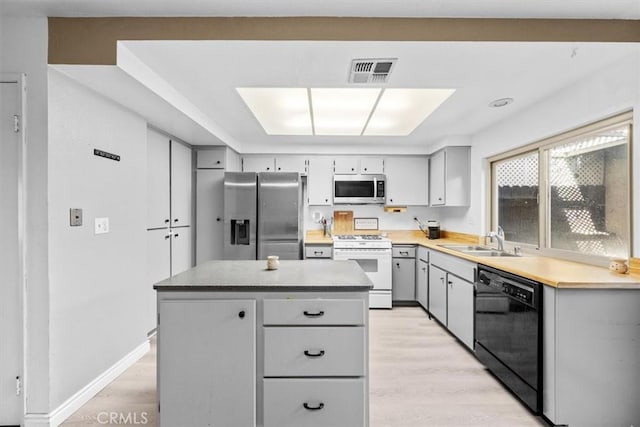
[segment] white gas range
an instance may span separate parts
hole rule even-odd
[[[374,286],[370,293],[370,308],[391,308],[392,304],[392,243],[390,239],[376,235],[335,235],[333,238],[333,258],[337,260],[355,260],[368,275]]]

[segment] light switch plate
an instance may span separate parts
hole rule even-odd
[[[70,208],[70,226],[82,226],[83,216],[82,209],[78,208]]]
[[[95,234],[100,234],[109,233],[109,219],[108,217],[104,217],[102,218],[95,218]]]

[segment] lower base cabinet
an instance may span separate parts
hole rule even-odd
[[[433,265],[429,265],[429,311],[433,317],[440,321],[443,325],[447,326],[447,288],[446,277],[447,275],[445,271]]]
[[[447,321],[447,328],[470,349],[474,349],[474,285],[471,283],[449,274],[448,276]]]
[[[159,406],[161,427],[215,426],[256,426],[255,396],[256,392],[256,300],[232,300],[166,300],[159,303],[160,318],[158,342],[158,364]]]
[[[416,300],[423,308],[428,310],[428,295],[429,287],[428,289],[429,279],[429,264],[425,261],[421,259],[416,260]]]
[[[318,379],[270,378],[264,380],[264,427],[314,427],[318,426],[329,427],[365,427],[364,398],[366,391],[363,379]]]

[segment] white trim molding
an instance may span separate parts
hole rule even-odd
[[[116,378],[135,363],[150,350],[150,344],[149,339],[145,341],[80,390],[73,395],[54,410],[47,414],[26,414],[24,427],[57,427]]]

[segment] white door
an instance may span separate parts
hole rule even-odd
[[[473,284],[452,275],[448,275],[448,318],[447,325],[451,332],[470,348],[473,349],[474,345],[474,288]]]
[[[325,157],[314,157],[309,159],[307,185],[308,206],[319,205],[333,205],[333,160]]]
[[[431,156],[429,169],[430,173],[430,189],[429,194],[430,204],[433,206],[444,205],[446,202],[445,184],[446,180],[446,150],[442,150]]]
[[[444,271],[430,264],[429,269],[429,281],[428,296],[429,312],[444,325],[447,325],[447,273]]]
[[[0,270],[2,277],[0,284],[0,425],[18,425],[22,423],[23,407],[22,394],[16,383],[22,379],[23,353],[23,315],[22,311],[23,301],[22,244],[21,220],[22,211],[20,184],[22,153],[22,137],[19,125],[16,129],[15,120],[21,120],[21,84],[2,79],[0,85],[0,199],[0,222],[3,226],[3,234],[0,240]]]
[[[224,210],[223,206],[224,196],[224,170],[220,169],[197,169],[196,188],[196,264],[211,260],[219,260],[223,259],[224,239],[224,222],[223,218]]]
[[[418,302],[423,308],[428,309],[428,287],[429,273],[428,269],[429,265],[428,263],[419,259],[416,261],[417,265],[416,273],[417,273],[416,298]]]
[[[191,225],[192,207],[192,183],[193,179],[192,164],[192,149],[175,141],[171,141],[171,193],[171,226],[176,227],[187,226]]]
[[[160,427],[197,427],[206,426],[255,427],[256,420],[256,300],[167,300],[160,303],[160,317],[158,346]]]
[[[147,229],[154,229],[158,228],[169,227],[170,217],[170,196],[169,192],[170,180],[170,141],[168,137],[153,130],[149,129],[147,133]]]

